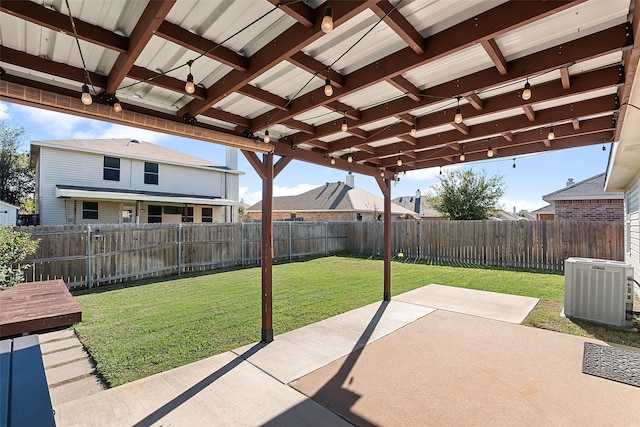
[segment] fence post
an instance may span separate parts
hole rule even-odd
[[[289,221],[289,261],[293,260],[292,259],[292,221]]]
[[[179,277],[181,275],[181,271],[182,245],[182,223],[178,223],[178,245],[177,264],[178,271],[177,273]]]
[[[244,266],[245,260],[245,246],[244,242],[245,228],[245,223],[241,221],[241,242],[240,240],[241,246],[241,266]]]
[[[328,255],[328,222],[325,222],[325,255]]]
[[[89,224],[87,227],[87,241],[86,245],[87,257],[87,283],[88,289],[92,289],[92,264],[91,255],[92,251],[91,238],[91,227]]]

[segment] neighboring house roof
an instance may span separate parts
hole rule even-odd
[[[118,139],[89,139],[67,140],[51,140],[31,141],[31,152],[36,154],[39,149],[38,147],[46,147],[105,155],[110,155],[116,157],[123,157],[155,162],[193,167],[219,170],[232,173],[243,174],[242,172],[232,170],[222,165],[177,151],[152,143],[126,138],[120,138]]]
[[[383,199],[361,189],[351,187],[342,182],[329,183],[296,196],[282,196],[273,198],[273,211],[292,211],[296,212],[313,211],[345,211],[368,212],[384,212],[384,203]],[[391,213],[397,215],[406,215],[416,216],[414,212],[392,203],[391,206]],[[258,202],[246,210],[249,211],[261,211],[262,207],[262,202]]]
[[[555,212],[555,208],[553,205],[549,204],[548,204],[544,206],[531,212],[533,214],[554,214]]]
[[[518,220],[518,216],[512,213],[508,212],[504,210],[501,210],[497,211],[495,216],[488,219],[499,220]]]
[[[56,185],[56,197],[80,198],[85,199],[104,199],[127,200],[133,201],[142,200],[146,202],[158,202],[196,204],[223,205],[238,205],[238,202],[213,196],[194,195],[175,193],[109,188],[90,187],[67,185]]]
[[[564,188],[543,196],[543,200],[550,203],[563,200],[599,200],[622,199],[624,197],[622,192],[614,192],[604,193],[605,172],[582,181],[570,185]]]
[[[439,218],[443,217],[442,213],[432,208],[429,202],[427,197],[423,196],[419,196],[403,196],[392,199],[392,203],[394,203],[406,209],[414,212],[421,217],[426,218]]]

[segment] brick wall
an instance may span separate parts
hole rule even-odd
[[[617,221],[622,222],[624,213],[623,203],[623,199],[611,199],[607,200],[587,200],[555,201],[555,220],[561,220],[603,221]]]

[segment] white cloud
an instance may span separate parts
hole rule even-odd
[[[319,184],[306,184],[299,184],[293,187],[282,187],[275,184],[273,190],[274,197],[291,196],[298,195],[311,190],[320,186]],[[256,203],[262,199],[262,192],[261,190],[249,192],[249,187],[240,187],[239,192],[240,198],[244,200],[244,202],[251,205]]]
[[[29,118],[29,123],[38,126],[45,126],[49,132],[51,132],[54,138],[68,138],[68,135],[78,126],[83,122],[90,122],[89,120],[76,116],[60,113],[39,108],[35,108],[19,105],[15,105],[13,108],[16,112],[24,115]]]
[[[499,203],[505,211],[509,212],[513,212],[513,209],[515,206],[516,212],[523,210],[529,211],[530,212],[539,208],[543,206],[545,203],[541,201],[537,202],[528,200],[508,199],[500,199]]]
[[[142,141],[157,143],[168,136],[159,133],[147,130],[120,125],[101,122],[92,122],[89,129],[80,130],[73,133],[73,139],[103,139],[126,138],[136,139]]]
[[[0,102],[0,120],[3,120],[11,118],[8,110],[8,106],[6,103],[2,102]]]

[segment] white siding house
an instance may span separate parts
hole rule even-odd
[[[239,190],[239,176],[243,173],[237,170],[237,149],[227,148],[227,164],[223,166],[150,143],[127,139],[32,141],[30,162],[35,171],[36,188],[35,193],[36,210],[42,225],[69,224],[152,222],[174,223],[179,222],[234,222],[238,220]]]
[[[19,208],[15,206],[0,200],[0,226],[5,227],[11,227],[16,225],[17,216]]]
[[[625,261],[633,265],[635,280],[640,282],[640,73],[636,73],[622,129],[618,143],[614,144],[609,160],[605,187],[605,191],[624,191],[624,216],[625,238]]]

